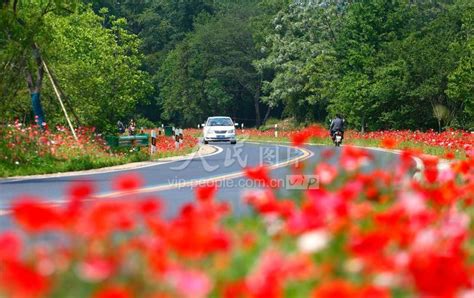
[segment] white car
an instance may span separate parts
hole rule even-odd
[[[216,116],[214,117],[209,117],[206,122],[202,124],[203,126],[203,135],[204,143],[207,144],[212,141],[227,141],[232,144],[236,144],[236,139],[235,126],[239,124],[234,123],[230,117],[220,116]]]

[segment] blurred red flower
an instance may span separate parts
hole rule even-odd
[[[104,257],[98,256],[88,256],[79,264],[78,271],[79,274],[82,279],[87,281],[94,282],[101,281],[111,277],[118,265],[116,261],[111,258]]]
[[[30,298],[39,297],[44,297],[47,293],[49,289],[49,282],[47,278],[28,266],[18,261],[9,260],[11,261],[2,261],[0,268],[0,289],[3,289],[7,293],[9,297],[26,297]]]
[[[269,174],[268,168],[266,166],[262,165],[261,166],[253,167],[254,168],[249,167],[245,168],[245,174],[248,178],[256,181],[261,182],[265,185],[269,185],[271,180]]]
[[[39,199],[31,197],[22,197],[13,203],[12,209],[13,215],[17,223],[21,225],[28,232],[33,233],[44,232],[42,231],[61,228],[63,225],[62,217],[57,208],[40,202]]]
[[[397,145],[397,141],[392,137],[384,137],[381,142],[381,146],[384,148],[391,149],[395,148]]]
[[[203,202],[207,202],[213,199],[214,196],[217,190],[217,186],[214,184],[207,184],[205,185],[200,185],[197,187],[195,189],[196,196],[198,201]]]
[[[207,275],[203,272],[196,270],[192,270],[176,267],[177,268],[172,268],[167,271],[164,276],[165,280],[171,285],[173,286],[179,297],[199,298],[203,297],[207,297],[212,288],[212,282]]]
[[[79,181],[77,182],[73,182],[68,188],[68,193],[69,197],[77,199],[84,199],[88,197],[93,194],[94,190],[94,186],[92,183],[85,181]]]
[[[125,287],[121,286],[107,286],[97,291],[93,296],[93,298],[133,298],[132,291],[131,291]]]
[[[353,285],[343,280],[336,280],[334,281],[324,282],[314,290],[312,294],[312,298],[351,298],[355,297],[356,291]]]
[[[132,172],[132,173],[121,174],[114,179],[113,184],[114,189],[121,191],[130,191],[135,190],[142,186],[144,181],[143,180],[142,176],[137,173]]]
[[[0,265],[2,261],[12,260],[16,260],[21,256],[22,243],[21,239],[19,235],[12,231],[7,231],[0,234]]]

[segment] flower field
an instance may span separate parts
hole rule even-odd
[[[474,133],[464,131],[448,130],[440,133],[433,131],[422,132],[418,131],[401,130],[368,132],[363,134],[357,131],[351,130],[346,130],[343,143],[362,146],[378,146],[393,149],[416,149],[428,154],[432,154],[451,159],[454,157],[463,158],[468,154],[474,150]],[[311,141],[324,144],[331,144],[328,130],[322,126],[314,125],[299,131],[289,130],[278,131],[278,138],[275,138],[275,133],[274,129],[270,129],[263,131],[252,129],[238,130],[239,133],[242,138],[248,138],[258,140],[274,140],[276,139],[289,141],[300,138],[307,139],[303,137],[308,134],[311,136]]]
[[[266,167],[246,168],[247,177],[269,186],[248,193],[241,200],[253,208],[253,215],[234,219],[229,205],[215,198],[218,189],[213,185],[196,187],[194,202],[183,206],[176,216],[167,219],[162,215],[166,203],[155,197],[141,196],[133,193],[142,183],[141,177],[135,175],[121,176],[112,183],[115,190],[127,192],[127,198],[93,201],[94,183],[71,184],[68,194],[69,202],[61,207],[47,205],[32,197],[20,197],[13,203],[11,215],[18,229],[0,233],[0,293],[7,297],[229,297],[313,297],[317,298],[440,297],[474,297],[474,236],[472,232],[474,211],[474,158],[453,162],[450,168],[438,171],[436,158],[424,158],[425,170],[420,180],[413,180],[407,173],[411,164],[412,151],[404,151],[396,169],[361,172],[361,166],[372,161],[372,154],[362,149],[344,146],[337,166],[326,163],[293,167],[294,174],[302,173],[303,169],[320,176],[320,188],[295,192],[288,196],[281,196],[279,190],[271,187],[272,178]],[[304,142],[310,135],[306,130],[304,135],[293,136],[293,142]],[[327,151],[322,154],[328,158],[333,152]]]
[[[176,150],[176,146],[175,141],[173,137],[168,137],[161,135],[157,136],[156,145],[157,143],[157,149],[156,154],[153,155],[152,158],[159,158],[171,156],[180,155],[192,152],[198,144],[198,139],[193,134],[186,132],[183,136],[183,141]]]
[[[0,177],[20,175],[41,174],[90,169],[116,165],[131,162],[148,160],[152,158],[158,158],[190,153],[199,141],[191,135],[185,134],[183,144],[176,150],[174,139],[170,137],[158,136],[157,141],[157,152],[150,158],[149,148],[141,148],[140,152],[127,152],[130,150],[111,151],[101,136],[95,132],[95,128],[79,128],[75,131],[79,141],[75,140],[69,129],[62,127],[57,127],[53,130],[49,129],[42,131],[36,126],[23,127],[21,123],[17,122],[12,125],[0,128]]]

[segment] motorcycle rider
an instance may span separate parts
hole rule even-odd
[[[342,135],[342,140],[344,137],[344,125],[345,121],[341,115],[337,113],[335,118],[331,120],[330,129],[330,133],[331,137],[333,140],[334,142],[334,135],[336,131],[340,131]]]

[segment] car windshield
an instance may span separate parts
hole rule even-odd
[[[213,118],[208,120],[208,126],[233,126],[232,120],[229,118]]]

